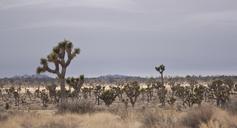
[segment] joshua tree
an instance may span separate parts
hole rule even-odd
[[[173,95],[173,96],[177,96],[178,97],[182,100],[183,104],[184,107],[185,105],[187,97],[186,99],[187,95],[188,97],[189,92],[187,88],[188,87],[184,87],[179,84],[175,85],[177,86],[172,86],[171,88]]]
[[[233,90],[234,86],[234,81],[232,79],[228,78],[227,78],[223,80],[224,84],[228,86],[231,92]]]
[[[194,97],[195,100],[192,102],[198,104],[200,106],[205,97],[205,93],[207,88],[203,85],[199,84],[201,85],[196,85],[193,91],[194,91],[194,95],[195,99]]]
[[[48,96],[45,89],[43,91],[42,89],[41,95],[41,99],[42,101],[43,107],[47,107],[48,100],[49,102]]]
[[[224,105],[228,102],[230,97],[230,93],[231,89],[230,89],[229,85],[227,85],[221,80],[217,80],[213,81],[209,86],[210,92],[211,93],[213,94],[215,99],[216,99],[216,102],[217,106],[224,107]]]
[[[87,87],[83,87],[85,88],[81,88],[83,94],[83,98],[85,99],[89,98],[87,97],[90,96],[92,89],[93,88]]]
[[[20,96],[18,92],[16,91],[14,91],[13,94],[15,101],[15,106],[19,106],[20,98]]]
[[[162,105],[163,106],[165,106],[166,97],[167,91],[165,87],[166,86],[160,86],[162,87],[158,89],[158,94],[160,102]]]
[[[56,85],[54,84],[51,85],[46,87],[46,88],[49,92],[49,96],[51,99],[52,100],[53,98],[54,102],[58,100],[55,99],[57,99],[56,90]]]
[[[68,86],[70,86],[74,89],[73,94],[74,96],[78,97],[79,96],[79,92],[80,92],[82,85],[83,87],[84,81],[84,75],[82,75],[78,78],[72,78],[74,77],[70,78],[67,78],[66,82],[68,82],[66,83],[70,85]]]
[[[118,95],[119,101],[122,101],[123,97],[123,92],[122,87],[121,89],[118,85],[117,87],[112,87],[113,91],[114,89],[117,95]]]
[[[99,96],[101,92],[102,87],[100,85],[96,85],[98,86],[95,86],[94,90],[95,98],[98,106],[99,104],[100,106],[100,100]]]
[[[158,94],[160,101],[162,104],[163,107],[165,104],[165,100],[167,92],[166,88],[165,90],[164,80],[163,73],[165,71],[165,67],[162,63],[162,65],[158,66],[155,67],[156,71],[158,71],[161,75],[161,86],[156,87],[158,90]]]
[[[30,100],[32,99],[32,94],[29,89],[26,89],[26,97],[27,95]]]
[[[35,97],[40,98],[40,89],[39,88],[35,90],[34,95]]]
[[[147,102],[150,102],[152,100],[153,94],[153,89],[156,88],[156,84],[157,86],[156,81],[154,78],[149,78],[149,79],[146,84],[147,84],[147,90],[146,88],[147,92]]]
[[[138,97],[140,94],[140,87],[137,81],[136,81],[134,82],[133,82],[129,84],[126,85],[124,89],[125,92],[127,96],[130,100],[130,104],[131,102],[133,109],[134,107]]]
[[[60,80],[60,85],[62,93],[61,94],[61,98],[65,98],[65,91],[66,93],[65,84],[65,77],[67,68],[73,59],[80,53],[80,49],[78,48],[73,49],[73,43],[67,40],[63,40],[65,41],[59,42],[57,46],[53,48],[52,52],[47,56],[47,60],[46,58],[42,58],[41,61],[41,66],[37,68],[37,73],[39,74],[45,72],[47,72],[52,73],[57,75],[59,82]],[[50,63],[54,64],[55,68],[54,69],[50,68],[49,63]]]
[[[165,66],[163,64],[161,65],[158,67],[159,66],[155,67],[156,71],[158,71],[161,75],[161,81],[163,86],[164,86],[164,82],[163,73],[165,70]]]
[[[115,100],[117,96],[118,95],[114,89],[112,89],[104,91],[100,94],[99,98],[103,100],[105,104],[105,105],[109,107]]]

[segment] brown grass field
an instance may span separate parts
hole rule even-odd
[[[0,128],[237,128],[237,116],[234,112],[235,109],[224,109],[218,108],[213,105],[204,104],[201,106],[193,106],[193,107],[184,109],[179,107],[178,105],[172,106],[159,107],[159,104],[146,105],[144,106],[141,102],[133,109],[129,107],[127,111],[122,103],[115,103],[109,107],[103,106],[105,105],[98,106],[89,101],[83,100],[78,103],[80,101],[71,101],[67,103],[67,107],[70,108],[69,111],[61,111],[61,109],[66,109],[59,106],[50,106],[46,108],[41,107],[40,104],[34,105],[27,109],[19,108],[12,108],[8,110],[3,110],[3,105],[1,105],[0,122]],[[71,109],[77,109],[83,109],[83,111],[76,112],[72,112]]]

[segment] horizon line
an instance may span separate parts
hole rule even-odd
[[[123,74],[103,74],[99,75],[93,75],[95,76],[89,75],[86,77],[84,78],[97,78],[107,76],[117,76],[132,77],[150,78],[159,78],[160,76],[159,74],[155,76],[153,75],[139,75]],[[202,74],[197,74],[199,75],[191,74],[188,74],[184,75],[164,75],[164,77],[185,77],[189,76],[193,77],[191,76],[200,77],[198,76],[203,77],[211,77],[226,76],[237,76],[236,74],[204,74],[206,75]],[[56,78],[56,76],[54,77],[53,75],[45,74],[19,74],[21,75],[17,74],[15,75],[13,75],[4,77],[0,77],[0,79],[9,78],[18,77],[27,76],[31,76],[38,75],[47,76],[51,78]],[[77,77],[76,75],[72,75],[69,77]]]

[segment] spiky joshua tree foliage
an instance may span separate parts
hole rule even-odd
[[[67,78],[66,83],[67,81],[67,85],[68,83],[70,87],[71,86],[74,90],[73,93],[75,97],[78,97],[79,96],[79,92],[80,92],[82,85],[83,87],[84,81],[84,75],[82,75],[78,78],[74,78],[74,77]]]
[[[65,98],[65,91],[66,93],[65,84],[65,77],[67,68],[70,64],[73,59],[80,53],[80,49],[78,48],[73,48],[73,43],[67,40],[65,40],[63,41],[58,43],[58,45],[52,49],[52,52],[46,57],[48,58],[42,58],[40,62],[41,66],[37,68],[37,72],[38,74],[42,73],[47,72],[57,75],[58,80],[60,81],[60,85],[62,93],[61,94],[61,98]],[[53,70],[49,65],[50,63],[54,65],[54,66]]]

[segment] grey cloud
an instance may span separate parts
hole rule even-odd
[[[141,75],[146,76],[157,75],[154,65],[164,63],[167,67],[167,75],[202,74],[235,74],[237,69],[236,53],[237,41],[237,9],[236,7],[237,1],[233,0],[202,0],[198,1],[192,0],[176,0],[168,1],[152,0],[148,1],[136,0],[70,0],[72,1],[61,0],[56,3],[56,0],[51,1],[47,0],[35,1],[25,0],[15,1],[8,3],[1,3],[0,8],[0,35],[1,41],[0,56],[1,60],[0,69],[0,76],[7,76],[17,74],[33,74],[36,68],[39,64],[39,60],[42,56],[46,56],[54,45],[65,38],[72,40],[76,47],[80,47],[82,52],[69,68],[68,75],[76,75],[83,73],[87,76],[94,76],[104,74],[118,74]]]

